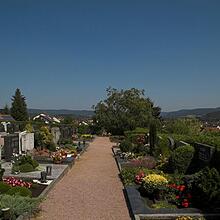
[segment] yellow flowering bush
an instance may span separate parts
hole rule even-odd
[[[147,175],[144,179],[143,177],[143,181],[142,183],[145,190],[149,193],[154,193],[154,192],[159,190],[163,190],[168,183],[168,181],[164,176],[157,174],[151,174]]]

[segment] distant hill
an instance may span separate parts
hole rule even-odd
[[[94,111],[90,110],[70,110],[62,109],[58,110],[50,109],[28,109],[29,114],[30,116],[34,116],[41,113],[45,113],[54,116],[69,116],[80,117],[89,118],[93,116],[94,115]]]
[[[220,111],[215,111],[217,112],[212,112],[207,114],[203,116],[202,117],[203,120],[211,121],[214,120],[220,120]]]
[[[162,112],[161,115],[163,118],[174,118],[190,116],[201,117],[203,117],[208,114],[216,112],[220,112],[220,107],[217,108],[205,108],[189,109],[185,109],[176,111],[168,112]]]

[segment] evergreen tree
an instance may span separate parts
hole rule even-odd
[[[17,87],[15,94],[12,98],[12,101],[11,114],[14,119],[18,121],[27,121],[29,117],[28,116],[27,106],[25,101],[25,97],[21,94],[21,92]]]

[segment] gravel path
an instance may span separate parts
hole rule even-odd
[[[36,219],[37,220],[80,220],[129,220],[130,218],[125,199],[122,191],[123,187],[118,176],[118,170],[112,154],[111,148],[112,144],[107,137],[97,137],[89,147],[87,151],[60,182],[54,187],[48,195],[46,200],[42,204],[42,211]]]

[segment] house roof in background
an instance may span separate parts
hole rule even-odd
[[[8,122],[9,121],[15,121],[15,119],[10,115],[0,114],[0,121]]]

